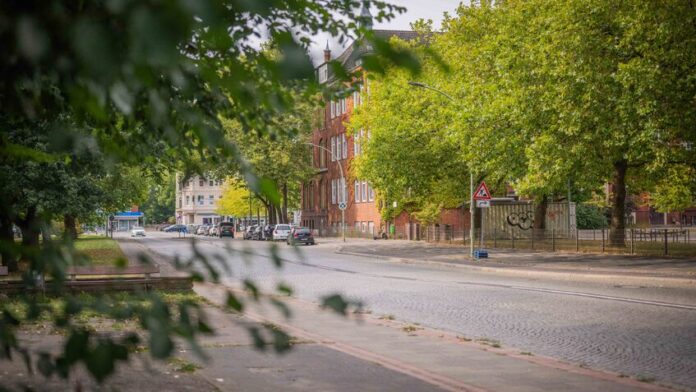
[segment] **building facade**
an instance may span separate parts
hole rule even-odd
[[[215,224],[221,222],[221,217],[216,213],[217,201],[222,198],[222,189],[223,181],[199,176],[192,176],[184,181],[182,174],[177,174],[176,179],[176,194],[175,201],[176,205],[175,214],[177,223],[186,224]]]
[[[386,223],[381,220],[380,209],[371,184],[364,180],[353,176],[351,170],[352,159],[361,154],[361,141],[370,138],[369,130],[361,130],[353,135],[348,133],[345,125],[354,109],[362,104],[362,97],[370,92],[366,79],[361,85],[360,89],[348,97],[330,101],[317,114],[317,128],[313,130],[311,143],[313,144],[313,164],[317,171],[316,177],[303,184],[301,195],[301,224],[315,230],[320,234],[336,234],[341,231],[342,215],[341,206],[345,204],[345,228],[352,234],[368,236],[378,236],[383,232],[387,233]],[[370,48],[366,45],[357,45],[354,41],[337,59],[348,72],[355,72],[361,68],[361,58]],[[333,76],[327,63],[333,59],[327,44],[324,54],[324,62],[315,69],[319,82],[332,84]],[[395,36],[408,40],[417,38],[417,34],[412,31],[384,30],[373,30],[376,35],[385,39]],[[369,12],[363,8],[363,20],[370,20]]]

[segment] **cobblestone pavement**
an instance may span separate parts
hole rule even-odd
[[[396,319],[454,332],[470,338],[498,339],[502,345],[553,357],[596,368],[648,378],[696,391],[696,296],[694,290],[651,287],[616,287],[611,284],[540,280],[500,276],[428,265],[387,263],[355,256],[334,254],[334,247],[306,247],[299,252],[286,248],[285,244],[278,245],[279,253],[286,261],[281,270],[276,270],[268,256],[270,244],[237,240],[227,241],[214,240],[199,241],[199,250],[208,255],[219,254],[232,269],[235,277],[225,280],[230,285],[236,284],[240,277],[251,277],[268,289],[282,280],[293,285],[297,298],[315,300],[328,293],[339,292],[364,302],[374,314],[393,315]],[[149,238],[141,242],[157,253],[169,256],[187,256],[192,253],[188,241],[159,238]],[[236,249],[244,249],[257,255],[242,257],[227,254],[222,244],[231,244]]]

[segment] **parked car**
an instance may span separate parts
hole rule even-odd
[[[252,236],[254,231],[256,227],[255,225],[249,225],[251,226],[247,226],[245,230],[244,229],[243,238],[244,240],[248,240],[252,239]]]
[[[209,236],[217,236],[218,234],[218,225],[216,224],[212,225],[211,226],[207,234]]]
[[[254,229],[252,233],[251,238],[253,240],[262,240],[263,238],[263,226],[254,226]]]
[[[204,235],[206,234],[209,227],[208,225],[200,225],[195,233],[195,234],[200,235]]]
[[[233,238],[234,238],[234,223],[232,222],[222,222],[219,224],[218,231],[218,235],[220,238],[224,236],[229,236]]]
[[[187,232],[187,229],[185,225],[181,224],[174,224],[176,225],[172,225],[164,229],[165,232]]]
[[[300,243],[308,245],[315,245],[315,241],[312,232],[309,228],[305,227],[293,227],[287,237],[286,242],[289,245],[294,245]]]
[[[199,225],[193,224],[188,224],[187,226],[186,224],[187,230],[188,232],[194,234],[195,234]]]
[[[291,230],[291,226],[288,224],[277,224],[274,229],[273,232],[272,236],[272,240],[276,241],[277,240],[287,240],[288,236],[289,235]]]
[[[145,231],[143,227],[133,227],[131,230],[131,237],[133,237],[140,236],[145,237]]]

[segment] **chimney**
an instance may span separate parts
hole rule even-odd
[[[326,46],[324,50],[324,61],[327,62],[331,60],[331,51],[329,47],[329,43],[327,39],[327,41]]]

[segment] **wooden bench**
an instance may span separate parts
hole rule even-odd
[[[122,268],[111,266],[72,266],[67,268],[66,273],[70,278],[70,280],[75,281],[78,275],[100,276],[107,275],[105,276],[126,275],[144,275],[146,279],[150,280],[151,274],[155,274],[160,272],[159,266],[153,265],[140,265],[138,266],[129,266]]]
[[[4,266],[0,266],[0,276],[7,276],[8,274],[8,267]]]

